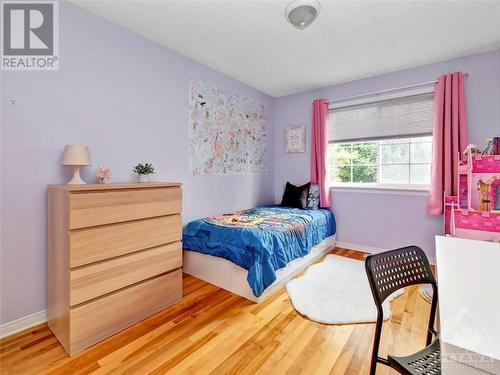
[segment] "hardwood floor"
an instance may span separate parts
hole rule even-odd
[[[295,312],[283,288],[261,304],[256,304],[186,274],[183,280],[184,298],[181,302],[71,358],[68,357],[45,323],[41,325],[0,340],[0,374],[8,374],[224,374],[368,374],[374,324],[330,326],[313,322]],[[384,324],[381,348],[381,355],[391,354],[402,355],[414,352],[424,346],[426,326],[430,307],[420,296],[416,287],[412,287],[392,303],[393,318]],[[362,260],[365,253],[336,248],[331,253]],[[380,364],[376,374],[396,374]]]

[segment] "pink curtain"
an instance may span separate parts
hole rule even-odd
[[[439,78],[435,88],[433,138],[431,189],[428,201],[428,213],[435,215],[443,214],[443,195],[458,195],[457,173],[458,154],[463,152],[468,144],[467,116],[465,103],[464,84],[465,77],[460,71],[455,73],[443,75]]]
[[[322,99],[315,99],[313,103],[312,136],[311,165],[311,182],[319,185],[320,201],[320,207],[325,208],[330,207],[330,198],[329,183],[327,165],[328,133],[328,104],[326,100]]]

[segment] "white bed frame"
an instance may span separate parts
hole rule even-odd
[[[276,271],[277,278],[273,284],[268,287],[260,297],[255,297],[247,281],[248,271],[227,260],[222,258],[187,250],[183,250],[183,271],[188,274],[248,299],[258,303],[264,300],[283,285],[287,281],[302,271],[309,265],[330,251],[336,244],[336,235],[328,237],[319,244],[313,247],[308,255],[289,262],[287,266]]]

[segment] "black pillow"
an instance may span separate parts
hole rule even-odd
[[[287,182],[283,196],[282,201],[280,205],[283,207],[298,208],[303,209],[307,207],[307,200],[311,183],[310,182],[304,185],[300,186],[296,186],[288,182]]]

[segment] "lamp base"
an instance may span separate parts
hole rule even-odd
[[[80,172],[80,166],[73,166],[74,170],[74,173],[72,179],[66,184],[87,184],[81,179]]]

